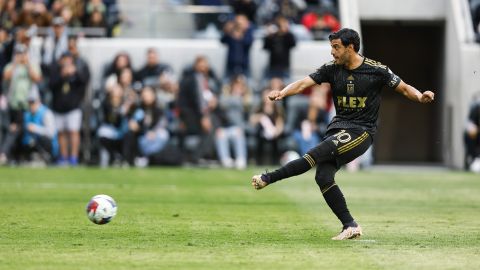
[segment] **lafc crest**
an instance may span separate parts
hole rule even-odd
[[[347,94],[350,95],[354,94],[354,84],[347,84]]]
[[[353,85],[354,77],[351,75],[350,74],[347,78],[348,81],[347,86],[347,94],[349,95],[353,95],[354,93],[354,83]]]

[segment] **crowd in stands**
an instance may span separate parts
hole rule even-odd
[[[245,34],[247,39],[250,36],[253,29],[261,36],[277,31],[278,23],[277,18],[281,17],[292,26],[293,33],[298,39],[305,40],[327,40],[329,33],[340,30],[340,23],[338,17],[338,0],[263,0],[259,1],[249,0],[232,0],[228,1],[216,0],[196,0],[193,4],[207,6],[220,6],[229,5],[234,13],[226,16],[220,13],[197,14],[195,18],[196,29],[200,31],[210,26],[223,31],[231,35],[234,29],[228,22],[232,16],[243,15],[251,27],[243,30],[239,29],[240,32],[248,30]]]
[[[134,70],[128,53],[120,52],[105,65],[101,89],[95,89],[92,99],[84,102],[90,79],[89,67],[78,51],[76,38],[70,37],[61,51],[43,52],[40,65],[30,59],[28,44],[23,43],[15,37],[9,40],[15,43],[9,60],[6,50],[1,51],[5,64],[2,74],[2,91],[0,105],[1,126],[0,139],[0,164],[15,164],[39,158],[49,164],[76,166],[82,162],[104,166],[116,165],[129,166],[198,164],[215,164],[229,168],[243,169],[249,164],[277,164],[282,152],[293,150],[303,154],[310,145],[316,143],[321,135],[328,120],[328,88],[308,91],[300,97],[302,101],[294,104],[266,102],[266,94],[273,89],[281,89],[288,81],[288,64],[285,70],[267,69],[265,83],[252,88],[247,71],[249,63],[220,77],[211,67],[207,58],[200,55],[192,60],[192,64],[179,71],[174,71],[167,63],[163,63],[156,48],[146,50],[146,62],[141,68]],[[271,50],[268,39],[265,38],[265,50]],[[89,161],[82,154],[88,147]],[[276,68],[277,59],[269,62]]]
[[[0,53],[0,164],[15,164],[39,159],[48,164],[63,166],[76,166],[81,163],[96,164],[104,167],[116,164],[124,166],[207,164],[215,163],[228,168],[244,168],[249,164],[276,164],[285,151],[292,150],[302,154],[321,137],[329,118],[328,85],[312,89],[288,102],[278,103],[267,102],[265,94],[274,89],[279,89],[291,81],[290,68],[290,52],[296,45],[296,38],[289,28],[293,22],[300,22],[299,12],[287,11],[290,2],[282,2],[285,9],[271,18],[263,40],[263,47],[270,57],[262,82],[252,83],[250,71],[250,49],[254,38],[253,33],[260,7],[250,0],[234,1],[232,5],[236,13],[222,25],[221,41],[227,49],[224,74],[220,75],[210,67],[209,59],[199,54],[184,70],[173,70],[169,64],[162,62],[157,49],[149,48],[146,52],[146,61],[140,69],[134,69],[128,52],[120,52],[105,65],[100,89],[90,89],[90,72],[88,63],[84,60],[77,47],[79,34],[73,35],[69,30],[73,26],[99,26],[95,22],[110,12],[111,7],[116,5],[115,1],[92,0],[88,1],[24,1],[6,0],[1,2]],[[40,34],[36,27],[46,27],[39,56],[30,44],[33,37]],[[281,2],[271,1],[272,6]],[[313,29],[317,24],[309,22]]]
[[[117,2],[116,0],[16,0],[0,0],[0,24],[6,31],[11,32],[20,27],[28,28],[32,26],[38,27],[41,34],[47,34],[46,29],[51,26],[60,24],[60,17],[63,25],[73,28],[84,28],[78,32],[83,35],[106,36],[110,37],[114,35],[116,27],[119,25],[121,18]],[[104,31],[96,32],[89,32],[87,28],[97,28]]]

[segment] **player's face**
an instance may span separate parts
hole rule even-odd
[[[343,45],[340,39],[335,39],[331,40],[331,54],[333,57],[335,61],[335,63],[341,65],[345,64],[348,60],[349,55],[348,52],[348,48]]]

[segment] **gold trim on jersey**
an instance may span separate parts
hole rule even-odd
[[[365,58],[364,63],[369,65],[371,66],[378,67],[386,69],[388,68],[380,62],[375,61],[371,59]]]
[[[305,158],[312,168],[313,167],[315,166],[315,160],[308,154],[306,154],[302,157]]]
[[[342,154],[348,151],[349,151],[362,143],[369,136],[367,132],[364,132],[363,134],[354,140],[345,145],[342,146],[338,148],[338,154]]]

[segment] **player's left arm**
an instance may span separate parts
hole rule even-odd
[[[433,101],[434,99],[434,93],[431,91],[420,92],[414,87],[406,83],[402,80],[401,80],[397,87],[394,90],[400,93],[409,99],[413,101],[416,101],[422,103],[429,103]]]

